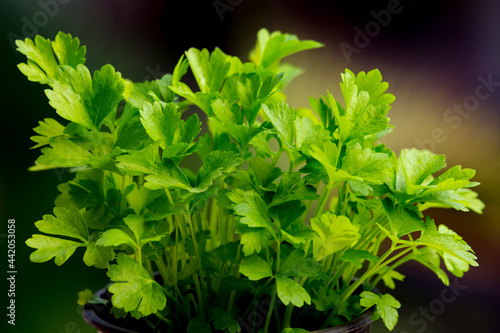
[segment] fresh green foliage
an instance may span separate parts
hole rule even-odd
[[[315,41],[300,41],[297,36],[261,29],[247,63],[220,50],[188,49],[171,73],[150,82],[135,83],[125,79],[109,64],[92,73],[85,65],[85,48],[69,34],[59,33],[53,42],[38,36],[33,40],[17,41],[18,49],[28,59],[18,67],[29,80],[45,85],[47,98],[60,119],[45,118],[35,129],[34,148],[41,148],[41,154],[31,171],[65,167],[76,173],[73,179],[60,185],[53,212],[34,224],[40,232],[25,242],[35,250],[29,258],[34,262],[53,261],[60,266],[82,247],[84,264],[105,270],[111,282],[111,313],[118,317],[129,315],[144,322],[146,329],[158,321],[162,332],[241,332],[248,329],[261,332],[299,333],[331,326],[356,318],[370,308],[372,319],[381,318],[390,331],[397,325],[399,302],[389,294],[379,295],[372,291],[381,282],[392,289],[405,277],[395,269],[412,259],[433,271],[446,285],[450,280],[443,267],[458,278],[478,263],[470,246],[455,232],[426,215],[427,208],[440,207],[481,213],[484,206],[472,189],[475,171],[457,166],[446,169],[445,156],[423,150],[406,149],[397,154],[378,142],[391,129],[387,115],[395,98],[378,70],[355,74],[347,69],[341,76],[342,104],[328,92],[319,98],[310,98],[310,109],[295,109],[287,104],[283,89],[301,70],[281,61],[294,53],[323,46]],[[107,302],[86,291],[79,293],[79,304]],[[266,316],[262,323],[240,321],[258,310]],[[191,70],[197,85],[190,88],[182,79]]]
[[[166,297],[162,290],[162,288],[157,282],[152,279],[146,269],[126,254],[120,253],[116,259],[117,264],[111,265],[107,274],[114,283],[109,289],[113,294],[112,301],[113,305],[119,308],[123,308],[125,311],[130,312],[133,317],[138,318],[152,314],[164,308],[166,304]]]
[[[352,224],[346,216],[336,216],[330,212],[326,212],[318,218],[311,219],[311,226],[315,233],[313,239],[313,248],[314,260],[319,261],[329,255],[333,254],[346,248],[350,248],[357,243],[361,235],[358,232],[359,228]]]
[[[360,304],[365,307],[371,307],[375,305],[376,309],[373,317],[376,319],[382,317],[384,323],[389,330],[392,330],[395,326],[398,320],[398,314],[397,309],[401,307],[400,303],[393,297],[389,293],[381,296],[368,291],[361,292],[361,299]]]

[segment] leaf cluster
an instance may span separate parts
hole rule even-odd
[[[451,274],[459,276],[478,263],[472,250],[459,235],[427,216],[425,210],[433,206],[480,213],[484,206],[472,189],[475,171],[457,166],[446,169],[445,157],[425,150],[405,149],[398,155],[378,141],[391,130],[387,115],[395,98],[378,70],[355,74],[347,69],[341,76],[340,90],[344,101],[338,101],[328,92],[318,98],[310,98],[310,108],[296,110],[287,104],[283,89],[301,71],[282,59],[297,52],[323,46],[315,41],[301,41],[295,35],[260,30],[247,63],[220,50],[190,49],[180,58],[172,73],[152,81],[135,83],[123,78],[110,64],[91,73],[85,65],[85,47],[69,34],[59,33],[53,42],[38,36],[33,40],[17,41],[18,49],[28,59],[18,67],[29,80],[45,85],[48,101],[60,118],[41,120],[32,139],[42,152],[32,169],[69,168],[75,172],[73,179],[60,185],[53,212],[34,224],[40,232],[25,242],[34,250],[30,257],[33,262],[53,261],[60,266],[82,248],[84,264],[105,270],[111,282],[112,312],[117,317],[130,315],[166,332],[241,332],[246,324],[239,319],[261,309],[266,301],[265,321],[248,323],[251,330],[293,332],[316,329],[308,318],[326,328],[352,319],[373,308],[373,319],[382,318],[389,331],[396,325],[400,303],[389,294],[375,294],[373,289],[382,282],[391,289],[403,276],[395,269],[412,259],[431,269],[446,285],[450,282],[441,262]],[[195,87],[188,86],[182,79],[190,70],[196,81]],[[93,299],[86,290],[80,296],[80,303]]]

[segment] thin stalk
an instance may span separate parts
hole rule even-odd
[[[362,243],[359,243],[354,246],[353,249],[362,250],[368,245],[371,243],[373,237],[374,237],[378,234],[376,233],[381,233],[381,230],[377,228],[373,228],[369,231],[370,232],[362,237],[363,241]],[[371,252],[375,254],[377,253],[375,252]]]
[[[340,157],[340,155],[342,148],[343,143],[342,139],[339,139],[339,142],[337,147],[337,151],[335,163],[335,165],[337,168],[339,163]]]
[[[169,202],[172,206],[174,203],[173,199],[169,190],[167,189],[165,189],[165,192],[169,201]]]
[[[201,302],[203,305],[203,309],[206,302],[206,298],[208,294],[208,289],[207,282],[205,278],[205,273],[202,266],[201,258],[199,250],[197,241],[196,240],[196,234],[191,217],[188,213],[187,218],[187,222],[190,232],[191,230],[192,235],[193,245],[195,252],[196,259],[198,263],[200,278],[201,283],[201,287],[203,291],[201,294],[202,299]],[[204,310],[200,313],[204,314]]]
[[[214,198],[212,198],[211,206],[210,209],[210,213],[209,228],[210,234],[213,240],[213,248],[215,248],[221,243],[221,239],[214,239],[214,236],[220,236],[220,232],[217,232],[218,228],[218,208],[216,204],[216,202]],[[219,225],[220,229],[221,225]]]
[[[230,298],[228,304],[227,312],[230,314],[231,314],[234,303],[235,298],[236,294],[236,289],[235,289],[231,291]],[[241,243],[238,247],[237,256],[236,258],[237,262],[240,260],[241,252],[241,247],[242,249]],[[239,279],[241,275],[241,274],[236,266],[237,271],[236,276],[237,279]]]
[[[340,266],[326,285],[327,286],[329,287],[331,284],[335,282],[335,285],[338,285],[338,281],[342,275],[344,270],[345,270],[348,265],[348,262],[345,262],[340,265]]]
[[[329,196],[331,189],[332,188],[336,185],[334,183],[331,187],[330,184],[325,184],[316,209],[314,217],[318,217],[323,211]]]
[[[294,161],[291,155],[293,154],[289,153],[288,156],[289,154],[289,168],[288,173],[290,174],[292,173],[295,166],[294,165]]]
[[[312,202],[315,200],[309,200],[306,204],[306,210],[305,208],[304,212],[301,217],[302,219],[306,219],[306,218],[309,214],[310,209],[312,205]]]
[[[155,315],[160,319],[165,322],[171,327],[173,327],[172,322],[167,318],[163,316],[158,312],[156,312]]]
[[[189,106],[193,105],[193,102],[190,101],[186,99],[187,100],[183,100],[177,103],[178,108],[178,112],[182,112],[181,113],[186,110]]]
[[[330,261],[330,265],[325,267],[331,267],[332,269],[332,273],[331,271],[330,275],[333,275],[333,269],[336,267],[339,260],[339,258],[341,258],[345,252],[345,249],[344,251],[335,253],[331,256]]]
[[[260,300],[260,296],[259,298],[255,298],[249,303],[247,307],[243,313],[242,318],[249,318],[249,315],[254,307],[256,312],[257,308],[256,310],[256,303],[257,305]],[[252,324],[252,328],[254,332],[255,330],[255,321]],[[254,320],[258,316],[253,316]]]
[[[341,295],[340,300],[331,312],[321,328],[324,328],[334,319],[342,305],[361,284],[369,277],[376,272],[378,268],[382,263],[384,261],[394,252],[394,247],[391,247],[379,260],[375,266],[368,270],[357,280],[345,290]]]
[[[171,283],[168,276],[168,270],[162,258],[156,253],[155,254],[156,260],[155,262],[162,277],[164,283],[170,285],[171,285]]]
[[[277,166],[276,165],[283,152],[284,151],[280,149],[280,150],[277,151],[272,160],[273,166]]]
[[[151,278],[154,278],[154,273],[152,267],[151,261],[149,260],[147,260],[146,263],[146,268]]]
[[[175,291],[178,298],[182,294],[178,290],[178,258],[179,238],[178,240],[179,235],[179,231],[177,225],[175,228],[175,244],[173,248],[172,263],[171,262],[172,267],[174,284],[176,287]]]
[[[233,241],[234,241],[235,236],[234,229],[235,223],[235,219],[234,215],[225,215],[226,225],[225,237],[227,238],[226,243]]]
[[[231,292],[228,304],[227,312],[230,314],[231,314],[235,299],[236,295],[236,289],[233,289]]]
[[[283,323],[283,328],[290,328],[291,324],[291,319],[294,307],[295,306],[291,303],[289,303],[286,308]]]
[[[126,179],[127,175],[123,174],[125,175],[122,175],[122,180],[121,187],[120,196],[119,207],[121,213],[123,209],[122,204],[123,200],[125,196],[124,195],[126,187]]]
[[[156,329],[156,326],[152,323],[151,322],[147,317],[144,317],[144,320],[147,324],[149,326],[153,329]]]
[[[215,283],[212,288],[212,290],[216,293],[218,293],[220,288],[220,285],[224,276],[223,271],[224,273],[224,268],[226,265],[226,263],[219,263],[218,270],[219,273],[216,279]]]
[[[346,195],[346,190],[345,188],[346,184],[344,181],[339,187],[338,199],[336,209],[336,213],[337,215],[341,215],[343,207],[345,200],[344,196]]]
[[[160,286],[162,290],[168,298],[172,300],[179,308],[180,309],[184,312],[186,316],[190,319],[190,315],[189,314],[184,307],[178,300],[178,299],[173,296],[167,289],[162,286]]]
[[[203,316],[205,316],[205,309],[203,295],[200,285],[200,283],[198,279],[198,275],[194,273],[193,272],[192,276],[195,287],[195,288],[197,294],[198,300],[199,313]]]
[[[372,282],[370,284],[367,288],[367,290],[372,290],[380,281],[384,276],[386,274],[391,271],[392,271],[398,267],[399,266],[413,259],[411,254],[410,254],[402,258],[401,259],[391,266],[389,268],[384,274],[379,274],[377,278]]]
[[[228,223],[229,225],[228,216],[225,214],[223,214],[223,208],[221,207],[219,207],[220,226],[220,230],[221,238],[220,244],[227,244],[228,242]]]
[[[264,329],[264,333],[267,333],[268,331],[269,326],[271,317],[273,312],[273,309],[276,298],[276,287],[273,291],[271,299],[271,304],[270,304],[266,318],[265,326]]]
[[[370,277],[374,275],[377,271],[386,266],[395,260],[396,260],[402,256],[413,249],[406,246],[397,246],[393,243],[390,249],[385,252],[384,254],[371,269],[369,269],[357,280],[344,291],[341,295],[340,301],[337,305],[332,311],[325,322],[321,328],[325,328],[328,323],[332,321],[337,314],[340,307],[362,283]],[[407,248],[389,259],[388,260],[389,256],[397,250],[404,249],[402,248]]]
[[[204,295],[200,286],[200,282],[196,273],[193,273],[192,276],[195,289],[198,299],[199,304],[198,305],[198,312],[203,315],[205,314]],[[180,219],[176,219],[178,222],[177,227],[180,231],[182,237],[185,241],[187,232],[185,225],[184,226]],[[182,255],[182,268],[185,264],[185,257],[186,251],[181,251]],[[191,264],[195,265],[191,256],[189,256],[189,261],[190,259]],[[193,235],[193,243],[196,244],[196,240]],[[183,243],[179,243],[180,246],[183,247]],[[196,300],[194,303],[196,304]],[[200,265],[201,267],[201,262]]]
[[[142,265],[142,248],[140,244],[139,244],[137,248],[137,252],[136,254],[137,260],[141,267]]]
[[[277,250],[277,257],[276,261],[277,259],[276,268],[276,272],[278,272],[280,268],[280,246],[281,242],[277,241],[276,252]]]

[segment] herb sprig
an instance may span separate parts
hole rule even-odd
[[[18,50],[28,58],[18,67],[29,80],[48,86],[46,96],[62,120],[48,118],[41,121],[32,138],[42,153],[33,170],[65,167],[77,172],[72,180],[59,185],[53,213],[35,223],[40,232],[25,242],[35,250],[30,257],[33,262],[53,261],[60,266],[82,247],[84,264],[106,270],[111,282],[111,311],[117,317],[129,315],[170,332],[241,332],[239,317],[254,311],[262,300],[270,300],[264,323],[259,328],[264,332],[300,332],[311,329],[303,319],[309,317],[327,327],[352,319],[374,307],[373,319],[381,318],[390,331],[397,325],[399,302],[389,294],[377,294],[372,291],[380,282],[393,289],[396,281],[405,278],[395,269],[412,259],[431,269],[446,285],[450,282],[440,262],[454,275],[461,277],[471,266],[477,266],[475,254],[461,237],[444,225],[437,225],[424,211],[430,207],[441,207],[480,213],[484,206],[472,189],[475,171],[457,166],[445,170],[445,156],[418,149],[405,149],[397,155],[378,140],[392,129],[387,114],[394,99],[378,70],[355,74],[348,69],[341,76],[342,104],[328,92],[319,98],[310,98],[310,109],[294,109],[287,104],[283,89],[301,70],[281,60],[291,54],[323,46],[316,41],[301,41],[295,36],[261,29],[247,63],[216,48],[213,52],[191,48],[181,57],[173,72],[157,80],[135,83],[125,79],[109,64],[91,74],[85,63],[85,47],[69,34],[59,33],[53,42],[37,35],[34,40],[17,41]],[[190,69],[198,86],[193,89],[182,81]],[[203,111],[208,122],[203,125],[197,113],[185,112],[194,109]],[[195,168],[186,158],[192,155],[198,158],[201,166]],[[157,270],[162,280],[154,279]]]

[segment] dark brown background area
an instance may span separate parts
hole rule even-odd
[[[217,46],[227,53],[245,58],[255,41],[256,32],[262,27],[296,34],[302,39],[314,39],[325,44],[324,48],[296,55],[286,60],[303,67],[305,73],[288,87],[289,105],[306,108],[309,95],[317,97],[329,90],[338,98],[340,74],[347,67],[355,72],[379,68],[397,99],[389,115],[395,131],[383,141],[396,150],[417,146],[446,154],[450,165],[460,164],[477,170],[477,180],[483,184],[477,189],[487,206],[483,215],[440,210],[428,212],[440,223],[445,223],[463,236],[476,252],[480,264],[456,282],[462,289],[457,297],[450,301],[450,294],[432,273],[419,265],[409,264],[401,269],[408,276],[404,284],[398,283],[393,295],[403,304],[399,322],[394,331],[399,333],[428,332],[498,332],[499,319],[497,307],[500,303],[499,238],[500,234],[498,197],[500,161],[499,109],[500,87],[471,111],[451,122],[446,118],[447,110],[473,96],[481,76],[500,83],[500,2],[493,0],[465,1],[400,1],[398,6],[395,1],[268,1],[234,0],[225,2],[227,11],[218,14],[213,1],[49,0],[36,1],[4,0],[0,3],[1,93],[0,198],[1,236],[5,234],[7,218],[16,218],[17,242],[16,327],[6,326],[6,315],[1,313],[3,332],[65,333],[92,332],[83,322],[76,304],[76,293],[86,288],[97,290],[107,282],[104,272],[86,267],[77,254],[60,268],[52,263],[30,264],[28,257],[31,250],[23,243],[36,230],[33,223],[50,212],[57,192],[56,185],[70,176],[66,173],[50,171],[30,174],[27,169],[39,155],[39,150],[30,150],[32,130],[44,117],[57,117],[47,102],[41,86],[28,81],[15,66],[26,59],[12,47],[12,38],[33,37],[34,32],[52,39],[59,30],[78,36],[87,49],[87,66],[93,71],[110,62],[125,77],[138,81],[155,78],[172,70],[181,54],[190,47],[213,49]],[[355,45],[357,31],[377,26],[373,13],[379,14],[391,6],[398,9],[386,26],[371,31],[369,41],[347,60],[339,45]],[[2,310],[5,306],[7,285],[2,277]],[[0,253],[7,253],[5,237],[0,237]],[[375,325],[373,332],[385,332],[380,322]],[[0,272],[6,272],[6,255],[0,266]]]

